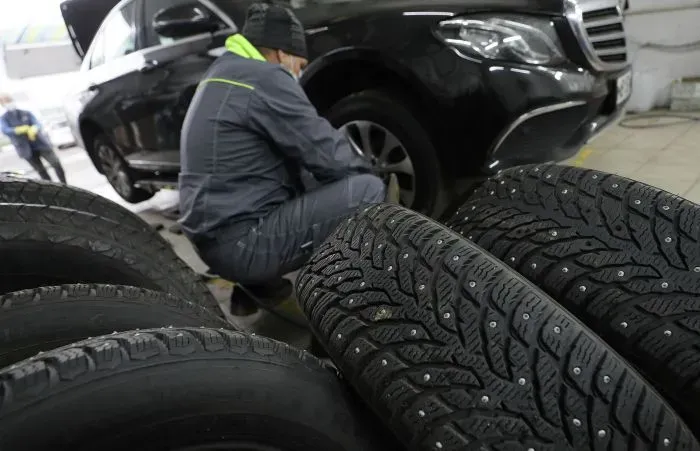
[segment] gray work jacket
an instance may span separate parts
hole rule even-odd
[[[353,151],[343,133],[333,128],[329,122],[319,116],[300,86],[287,70],[278,65],[266,62],[255,48],[240,35],[233,35],[227,42],[228,52],[215,61],[199,86],[185,118],[181,138],[181,171],[179,179],[181,222],[184,232],[193,240],[216,238],[216,232],[224,226],[259,219],[277,206],[302,193],[301,170],[306,170],[320,183],[335,181],[354,173],[371,171],[367,161]]]

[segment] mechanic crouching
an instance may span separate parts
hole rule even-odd
[[[231,300],[232,312],[256,299],[267,305],[274,305],[292,296],[292,284],[281,276],[299,268],[340,222],[360,206],[385,201],[387,190],[382,180],[373,174],[367,161],[352,150],[346,137],[318,115],[297,81],[308,59],[303,27],[290,9],[276,5],[255,3],[249,7],[243,32],[229,37],[226,44],[228,52],[215,61],[198,88],[184,121],[181,144],[180,202],[182,229],[198,249],[199,254],[215,273],[244,287],[234,290]],[[390,183],[391,201],[399,197],[396,179],[392,178]],[[303,180],[309,173],[317,185],[311,188]]]

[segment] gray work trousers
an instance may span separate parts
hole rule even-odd
[[[317,188],[281,205],[264,217],[253,223],[232,225],[228,230],[222,230],[217,239],[199,247],[199,254],[215,273],[224,278],[245,285],[263,285],[299,268],[306,262],[313,252],[333,231],[341,222],[361,206],[383,202],[385,195],[385,185],[381,179],[371,174],[358,174]]]
[[[64,184],[66,183],[66,179],[64,171],[57,154],[56,154],[54,150],[47,148],[32,149],[32,156],[27,161],[43,180],[51,181],[52,180],[47,170],[42,161],[42,159],[49,163],[49,164],[54,170],[60,182]]]

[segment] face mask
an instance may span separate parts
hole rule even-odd
[[[10,102],[3,105],[6,110],[11,111],[15,110],[16,108],[16,106],[14,102]]]

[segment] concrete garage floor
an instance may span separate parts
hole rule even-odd
[[[700,121],[689,121],[673,125],[656,128],[630,129],[616,126],[609,129],[566,163],[572,165],[602,170],[615,173],[651,184],[700,203],[700,154],[697,150],[700,142]],[[177,203],[177,193],[170,191],[159,192],[153,199],[135,206],[122,201],[107,183],[106,179],[98,174],[83,150],[75,148],[58,153],[65,167],[69,183],[106,197],[136,212],[151,224],[163,224],[164,228],[160,233],[173,244],[176,253],[198,272],[204,271],[206,267],[197,256],[188,240],[184,236],[171,233],[166,229],[175,222],[167,219],[161,213]],[[260,313],[248,318],[230,318],[232,322],[249,331],[272,337],[303,348],[308,347],[310,336],[305,330],[265,313]],[[217,280],[209,284],[224,310],[228,313],[228,300],[231,290],[231,283],[221,280]],[[18,158],[12,150],[0,151],[0,166],[5,170],[26,170],[26,164]],[[634,124],[658,124],[660,120],[649,119]]]
[[[700,121],[687,121],[682,123],[655,128],[630,129],[617,126],[607,130],[567,163],[614,173],[650,184],[686,198],[700,204],[700,154],[698,150],[700,143]],[[654,125],[669,123],[667,119],[634,120],[634,125]]]

